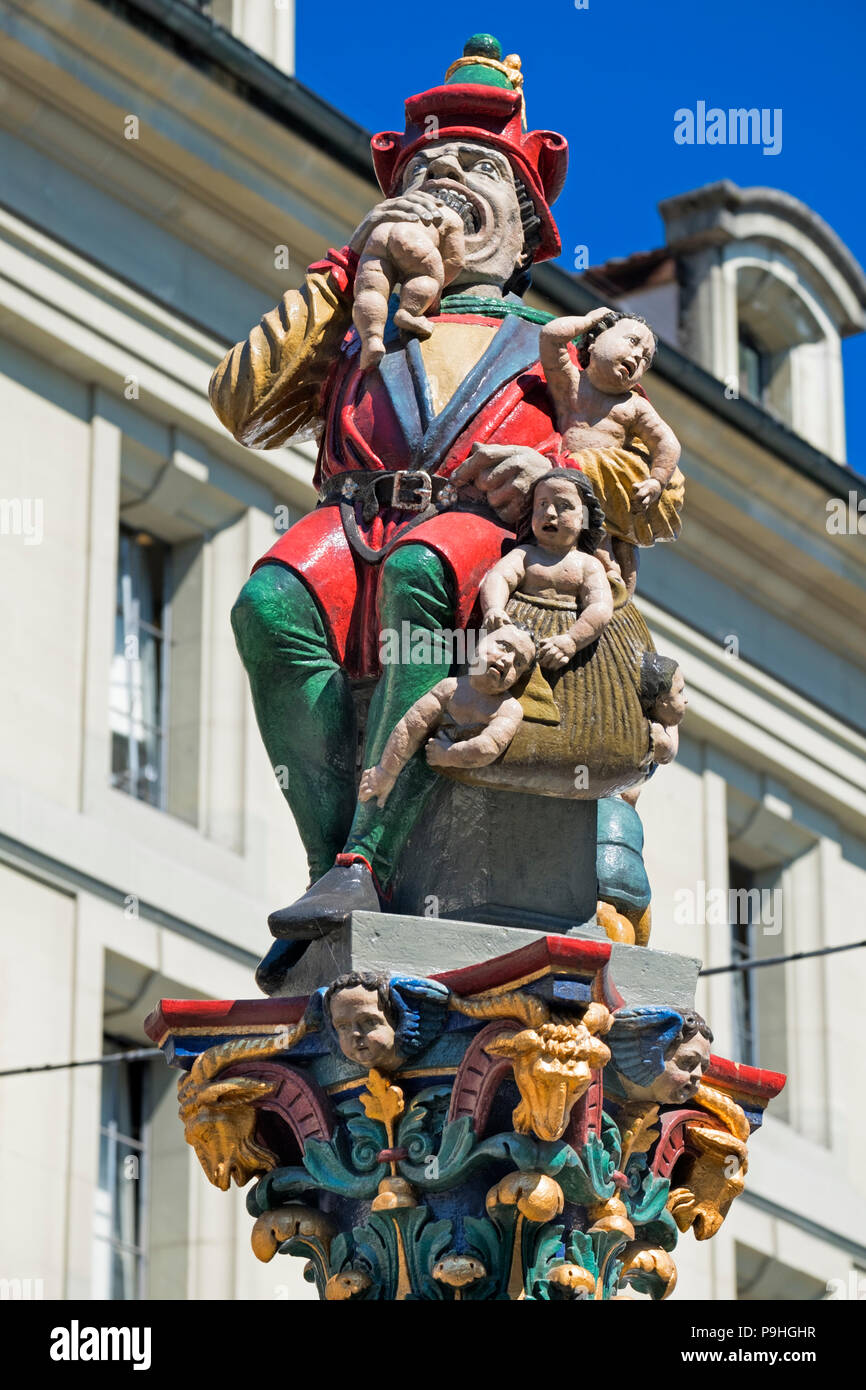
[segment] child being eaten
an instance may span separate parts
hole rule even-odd
[[[460,216],[443,203],[433,222],[385,222],[376,227],[368,237],[356,271],[354,290],[353,321],[361,341],[360,365],[366,372],[376,366],[385,355],[384,332],[387,321],[389,298],[396,284],[400,284],[399,307],[394,315],[394,326],[422,338],[430,337],[434,327],[424,315],[463,264],[465,255],[464,226]]]

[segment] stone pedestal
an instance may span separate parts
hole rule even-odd
[[[471,787],[442,779],[429,801],[402,854],[390,908],[396,912],[530,927],[555,932],[568,931],[595,921],[597,803]]]
[[[442,921],[435,918],[396,914],[355,912],[347,926],[323,940],[311,943],[300,961],[289,974],[281,994],[286,998],[309,994],[347,971],[400,974],[420,977],[439,976],[477,966],[480,973],[491,960],[513,957],[519,969],[519,951],[529,955],[547,937],[530,927],[468,921]],[[561,935],[569,942],[588,941],[605,943],[610,969],[623,1002],[631,1006],[667,1006],[684,1010],[693,1009],[700,963],[696,958],[608,941],[603,929],[592,921]]]

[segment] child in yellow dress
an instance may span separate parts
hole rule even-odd
[[[557,318],[543,326],[540,335],[540,358],[555,406],[564,448],[588,476],[603,509],[613,557],[619,565],[630,595],[635,591],[638,561],[636,547],[678,538],[685,481],[677,466],[681,448],[671,429],[659,416],[638,385],[653,359],[657,343],[651,329],[641,317],[602,307],[585,316]],[[569,351],[569,343],[580,335],[576,365]]]

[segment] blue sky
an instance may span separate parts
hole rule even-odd
[[[585,243],[592,263],[663,244],[663,228],[656,207],[659,199],[726,177],[741,185],[773,185],[799,197],[823,217],[864,264],[866,260],[863,181],[863,60],[866,20],[858,0],[824,0],[820,5],[799,0],[728,0],[722,5],[699,0],[588,0],[588,9],[575,9],[574,0],[539,0],[534,6],[502,0],[496,5],[467,6],[454,0],[382,7],[333,0],[326,6],[297,0],[297,76],[307,85],[370,130],[401,127],[404,97],[438,83],[470,33],[485,29],[522,57],[529,124],[565,133],[571,150],[568,182],[554,209],[565,250],[561,264],[572,267],[574,246]],[[759,146],[687,146],[674,143],[674,112],[702,100],[709,106],[782,108],[782,149],[777,155],[764,155]],[[866,475],[866,442],[853,426],[866,374],[866,334],[844,344],[850,461]]]

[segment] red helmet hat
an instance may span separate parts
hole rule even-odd
[[[464,57],[450,67],[443,85],[408,98],[405,104],[406,124],[405,132],[382,132],[372,137],[371,146],[376,175],[386,198],[398,194],[405,166],[419,149],[428,147],[432,138],[438,141],[461,139],[489,145],[501,151],[508,159],[516,176],[524,182],[541,222],[539,244],[532,259],[537,262],[556,257],[561,251],[560,237],[550,210],[564,183],[569,156],[565,137],[551,131],[526,131],[519,57],[512,54],[501,60],[501,47],[491,35],[476,35],[465,44]]]

